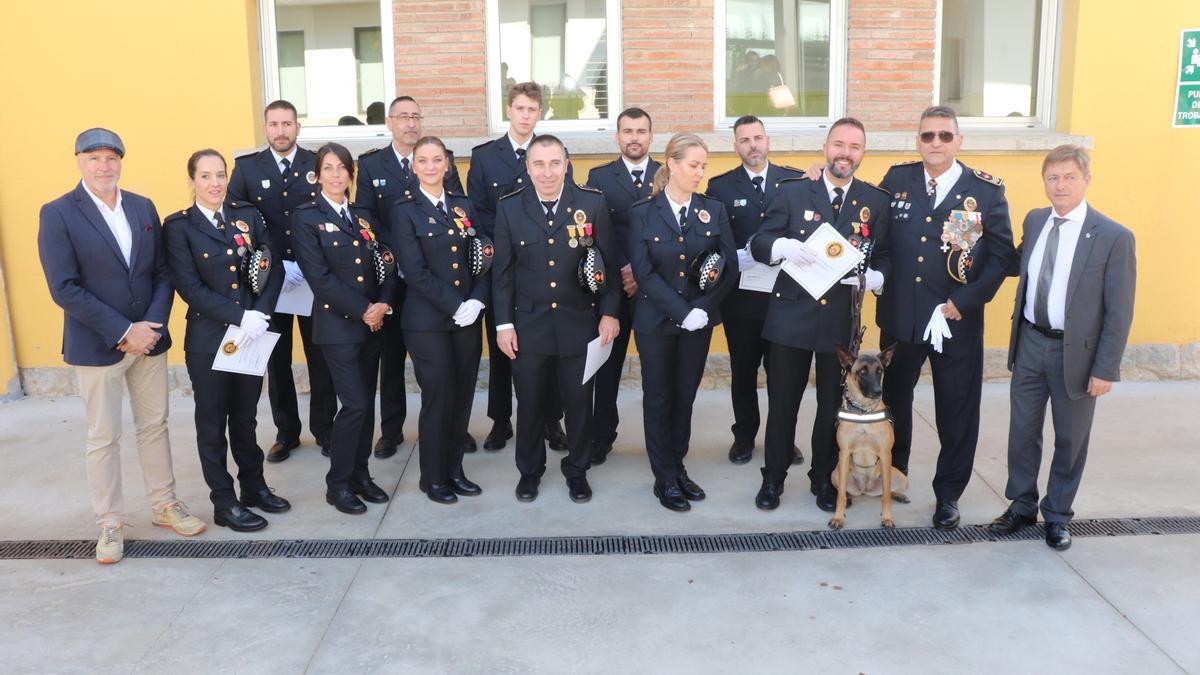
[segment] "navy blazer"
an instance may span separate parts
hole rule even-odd
[[[391,144],[368,151],[358,157],[355,203],[371,211],[379,221],[385,236],[391,233],[391,207],[396,202],[419,194],[420,183],[412,168],[406,176]],[[447,150],[448,165],[443,182],[444,190],[459,195],[465,194],[452,151]]]
[[[169,262],[169,272],[176,290],[188,305],[184,350],[189,353],[216,354],[229,325],[240,325],[244,310],[255,310],[271,316],[283,285],[283,270],[279,259],[272,257],[272,265],[261,294],[255,296],[239,274],[241,261],[237,254],[238,245],[234,236],[240,233],[239,223],[246,226],[254,248],[264,246],[274,254],[274,248],[264,219],[257,209],[245,202],[229,201],[224,205],[223,214],[227,225],[222,233],[194,205],[167,217],[164,222],[165,241]]]
[[[681,333],[680,325],[692,309],[699,308],[708,313],[708,326],[714,326],[721,322],[720,303],[733,286],[738,275],[738,265],[730,226],[722,202],[698,193],[692,195],[685,233],[680,232],[677,215],[672,210],[664,192],[635,204],[630,239],[632,270],[638,285],[638,300],[635,304],[633,330],[655,335],[671,335]],[[725,260],[725,267],[717,286],[704,293],[689,279],[690,265],[700,253],[717,250]]]
[[[491,302],[491,270],[478,277],[471,276],[469,255],[470,239],[463,236],[447,212],[438,210],[418,189],[414,196],[402,197],[391,206],[389,219],[392,223],[392,240],[395,244],[397,257],[409,289],[401,311],[402,330],[451,331],[460,329],[451,318],[464,300],[474,299],[486,304]],[[446,191],[446,207],[451,214],[457,208],[464,212],[468,221],[474,224],[473,210],[469,198]]]
[[[1014,273],[1018,264],[1004,187],[1000,179],[964,166],[960,178],[936,209],[930,209],[922,162],[914,161],[895,165],[889,169],[880,186],[891,194],[892,222],[889,238],[892,268],[885,291],[877,301],[877,322],[882,331],[894,338],[914,344],[923,342],[922,335],[936,305],[952,300],[964,318],[949,323],[954,337],[981,337],[983,333],[984,306],[993,298],[1006,277]],[[972,250],[973,261],[964,284],[954,280],[947,270],[947,252],[941,252],[943,223],[949,219],[951,210],[966,210],[967,199],[975,200],[974,210],[982,213],[983,236]]]
[[[757,262],[772,264],[771,249],[779,238],[789,238],[806,241],[822,223],[829,222],[843,237],[862,236],[861,225],[864,221],[873,242],[868,265],[885,276],[884,294],[889,293],[890,256],[889,251],[889,193],[867,182],[855,178],[844,196],[843,206],[835,218],[824,180],[792,179],[782,183],[779,194],[768,209],[760,233],[751,241],[751,251]],[[823,353],[835,353],[837,345],[850,346],[853,291],[850,286],[837,283],[816,300],[789,275],[781,270],[769,299],[768,311],[763,330],[763,339],[782,345]],[[853,226],[860,225],[858,234]]]
[[[763,200],[759,201],[753,184],[743,165],[739,165],[732,170],[710,179],[706,193],[722,202],[729,216],[735,247],[739,249],[744,248],[748,240],[759,231],[768,208],[779,193],[780,183],[784,180],[804,177],[804,172],[790,167],[768,164],[766,179],[763,184]],[[765,293],[734,288],[722,304],[722,312],[725,318],[742,317],[765,320],[769,295]]]
[[[52,298],[64,311],[63,356],[68,365],[104,366],[118,363],[125,355],[115,347],[133,323],[144,320],[163,324],[158,331],[163,336],[149,355],[163,354],[170,347],[171,341],[167,326],[174,294],[168,274],[161,225],[153,203],[144,197],[121,189],[122,208],[130,227],[132,239],[130,262],[126,263],[115,237],[81,182],[76,188],[41,207],[38,239],[39,255]]]
[[[469,167],[467,188],[476,216],[476,229],[495,239],[497,204],[501,197],[530,184],[525,162],[519,160],[507,134],[473,148]],[[571,184],[573,180],[573,170],[568,160],[566,183]]]
[[[637,188],[623,159],[619,157],[611,162],[593,167],[589,172],[586,184],[601,191],[604,195],[609,208],[609,214],[615,234],[614,240],[615,266],[621,268],[630,263],[629,250],[629,235],[633,205],[650,196],[652,189],[652,182],[661,164],[653,159],[648,160],[646,174],[642,176],[642,187]]]
[[[272,151],[268,149],[236,157],[233,171],[230,178],[228,193],[230,199],[250,203],[262,213],[277,249],[273,253],[285,260],[296,261],[297,257],[291,231],[291,215],[296,208],[315,199],[319,191],[315,173],[315,153],[304,148],[298,148],[293,162],[287,175],[281,174]]]

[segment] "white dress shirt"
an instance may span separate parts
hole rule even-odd
[[[224,220],[222,210],[212,211],[204,207],[197,201],[195,205],[212,225],[216,228],[217,224],[215,217],[218,214],[222,214],[222,218]]]
[[[1087,204],[1085,199],[1075,208],[1066,214],[1059,214],[1052,209],[1032,249],[1027,270],[1027,285],[1023,317],[1031,323],[1036,323],[1034,309],[1040,272],[1045,253],[1046,241],[1053,227],[1054,217],[1064,217],[1068,219],[1059,227],[1059,240],[1047,302],[1047,312],[1050,324],[1048,328],[1056,330],[1064,330],[1066,293],[1076,247],[1087,212]]]
[[[669,203],[672,212],[678,219],[678,215],[681,208],[688,209],[690,206],[690,194],[688,202],[682,203],[677,203],[670,198],[665,191],[663,193]],[[682,232],[682,223],[677,220],[677,226]]]
[[[442,204],[442,209],[443,213],[448,213],[446,210],[447,206],[445,202],[445,191],[443,188],[442,194],[436,197],[428,192],[421,186],[420,191],[436,208],[439,202]]]
[[[935,207],[941,203],[950,192],[962,175],[963,167],[958,161],[954,161],[949,169],[941,175],[937,177]],[[925,168],[924,173],[926,190],[928,190],[928,185],[932,177]]]
[[[85,191],[93,201],[116,240],[127,266],[131,263],[132,235],[130,225],[123,210],[123,198],[118,188],[115,209],[111,209],[81,181]]]
[[[519,149],[527,150],[530,143],[534,137],[532,134],[524,143],[518,143],[510,134],[506,136],[511,143],[514,153]]]
[[[828,178],[828,172],[826,171],[822,173],[822,178],[831,204],[836,195],[834,190],[837,186],[830,182]],[[853,178],[843,186],[840,186],[842,190],[843,206],[853,182]]]
[[[631,181],[632,183],[635,179],[632,172],[635,170],[641,170],[642,174],[640,179],[643,183],[647,180],[649,157],[647,154],[639,164],[631,163],[625,156],[621,157]]]
[[[761,172],[753,172],[743,164],[742,167],[753,184],[753,178],[761,176],[763,179],[763,187],[764,193],[766,188],[767,174],[770,166],[768,162],[763,168]]]
[[[297,154],[297,146],[293,146],[292,150],[290,151],[288,155],[281,155],[272,149],[271,152],[275,160],[277,169],[282,173],[284,172],[284,167],[282,163],[282,159],[287,159],[290,166],[294,166],[296,154]]]
[[[408,170],[411,174],[413,171],[413,153],[411,152],[407,155],[401,155],[394,144],[390,146],[393,151],[400,166],[404,169],[404,159],[409,161]]]
[[[349,218],[349,199],[346,200],[340,205],[334,202],[322,191],[321,196],[341,217],[349,219],[349,223],[354,221]]]

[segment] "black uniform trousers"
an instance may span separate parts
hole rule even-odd
[[[954,501],[960,497],[970,479],[978,437],[983,369],[983,337],[954,337],[943,342],[943,351],[939,353],[926,343],[915,344],[899,341],[885,333],[881,337],[881,348],[896,345],[883,382],[883,399],[893,415],[895,436],[892,465],[907,475],[912,444],[913,392],[926,358],[930,362],[934,386],[936,423],[940,446],[933,486],[936,499]]]
[[[765,319],[725,315],[723,324],[728,346],[731,375],[730,391],[734,420],[731,430],[736,441],[753,445],[761,423],[758,396],[758,371],[761,363],[765,368],[769,361],[768,343],[762,337]]]
[[[405,336],[401,326],[401,317],[405,292],[402,283],[393,297],[391,304],[393,311],[392,315],[385,316],[383,324],[383,346],[381,355],[380,394],[380,423],[381,437],[395,443],[403,434],[403,428],[407,413],[405,373],[405,360],[408,355]]]
[[[333,385],[340,407],[333,421],[331,437],[331,460],[326,482],[330,490],[347,488],[351,482],[370,479],[368,464],[374,427],[375,394],[377,387],[380,356],[383,344],[383,330],[370,334],[364,343],[321,345],[333,379]]]
[[[197,445],[203,476],[210,490],[210,498],[216,509],[227,509],[237,505],[234,482],[227,469],[227,446],[231,451],[238,468],[238,479],[243,493],[256,493],[266,487],[263,469],[264,453],[258,445],[256,435],[256,415],[262,387],[262,377],[212,370],[214,355],[185,352],[185,362],[192,386],[195,405],[194,419],[197,435]]]
[[[489,347],[489,379],[487,416],[494,421],[511,420],[512,414],[513,384],[513,364],[498,347],[496,335],[494,313],[489,305],[485,310],[487,340]],[[547,423],[554,422],[563,419],[563,405],[560,393],[556,387],[550,387],[546,394],[544,417]]]
[[[642,372],[644,434],[647,452],[656,483],[668,483],[678,480],[685,468],[683,462],[689,449],[694,401],[703,375],[713,328],[709,326],[699,330],[663,336],[639,332],[636,337]]]
[[[595,393],[592,442],[595,446],[609,446],[616,440],[619,421],[617,400],[630,338],[633,316],[633,299],[627,297],[622,293],[618,317],[620,325],[620,332],[614,340],[612,352],[607,361],[600,367],[595,376]]]
[[[272,315],[271,327],[281,335],[268,361],[268,391],[273,420],[277,430],[276,441],[283,443],[299,443],[301,426],[295,385],[292,372],[292,351],[294,327],[297,322],[307,365],[310,388],[309,421],[310,429],[319,445],[327,445],[337,407],[329,367],[321,350],[312,341],[312,318],[308,316],[295,316],[296,322],[291,314],[277,313]]]
[[[842,394],[842,371],[836,354],[821,353],[769,342],[768,397],[768,416],[765,435],[765,467],[763,471],[764,480],[779,482],[784,480],[793,459],[797,417],[812,365],[815,359],[817,409],[811,436],[811,461],[808,475],[813,486],[828,482],[837,462],[836,420]]]
[[[565,414],[565,430],[568,443],[568,453],[561,461],[561,471],[566,478],[583,477],[590,465],[590,441],[592,424],[594,377],[581,386],[586,354],[563,356],[519,352],[517,360],[511,361],[513,378],[519,404],[516,429],[516,463],[522,477],[544,475],[546,461],[545,424],[554,420],[552,411],[543,403],[559,393]],[[501,359],[507,359],[498,349],[495,353]]]
[[[445,484],[452,475],[462,475],[462,462],[482,348],[481,326],[477,323],[470,326],[449,331],[408,331],[408,342],[415,373],[421,392],[421,409],[419,415],[419,454],[421,479],[429,484]]]

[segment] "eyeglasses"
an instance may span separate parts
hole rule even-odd
[[[393,119],[395,119],[406,122],[418,122],[422,120],[423,116],[419,114],[401,114],[399,115],[388,115]]]
[[[928,144],[933,142],[935,136],[944,143],[948,143],[954,140],[956,135],[954,132],[946,131],[935,132],[933,131],[927,131],[919,134],[919,139],[924,143]]]

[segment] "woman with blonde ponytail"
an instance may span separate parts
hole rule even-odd
[[[708,147],[696,134],[676,134],[667,145],[665,161],[654,177],[651,197],[633,208],[630,226],[630,259],[638,290],[633,326],[642,369],[644,435],[647,451],[655,479],[653,492],[663,506],[674,511],[689,511],[691,502],[704,499],[705,493],[688,475],[683,463],[689,445],[693,404],[703,374],[713,327],[720,322],[719,305],[737,277],[736,256],[731,229],[722,203],[698,192],[707,167]],[[724,270],[714,274],[715,253],[724,261]]]

